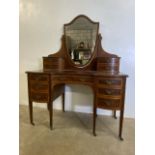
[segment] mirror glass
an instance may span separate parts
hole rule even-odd
[[[96,42],[96,40],[98,32],[98,23],[93,22],[88,18],[84,16],[78,16],[78,17],[74,19],[71,23],[67,24],[64,25],[64,31],[66,44],[67,50],[73,63],[79,65],[84,65],[88,63],[93,53]]]

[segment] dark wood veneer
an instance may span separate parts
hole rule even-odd
[[[95,43],[94,51],[91,57],[89,62],[85,65],[77,65],[73,63],[68,53],[65,41],[65,31],[61,41],[61,47],[59,51],[53,54],[48,55],[47,57],[43,57],[43,71],[27,71],[28,79],[28,87],[29,105],[30,117],[30,121],[34,126],[33,119],[33,110],[32,105],[33,101],[38,102],[46,102],[49,110],[50,122],[50,127],[52,130],[53,124],[53,100],[57,98],[58,96],[62,95],[62,102],[63,100],[62,108],[64,112],[64,110],[65,84],[81,84],[90,86],[92,88],[94,96],[93,113],[93,134],[96,135],[95,129],[96,119],[97,111],[96,113],[97,108],[101,108],[110,110],[114,111],[114,117],[116,117],[116,110],[120,111],[119,137],[122,141],[122,133],[123,119],[124,109],[125,91],[126,79],[127,75],[119,73],[120,59],[117,55],[111,54],[105,51],[104,50],[101,45],[101,40],[102,38],[97,29],[96,45]],[[64,25],[64,26],[72,24],[77,18],[82,17],[88,19],[92,23],[97,23],[99,28],[99,22],[94,22],[84,15],[78,16],[69,23]]]

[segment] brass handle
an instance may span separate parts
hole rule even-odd
[[[38,85],[37,89],[40,89],[38,90],[42,89],[46,89],[49,88],[45,85]]]
[[[112,94],[112,91],[110,90],[106,90],[106,92],[108,95]]]
[[[105,82],[109,85],[113,84],[112,83],[112,81],[108,80]]]
[[[35,95],[36,99],[40,99],[40,95],[36,95],[36,97]]]
[[[85,82],[87,80],[85,79],[80,79],[81,82]]]
[[[110,105],[113,103],[110,101],[105,101],[105,104]]]
[[[47,77],[45,76],[40,76],[42,77],[38,77],[37,80],[40,81],[46,81],[47,79]]]
[[[65,79],[63,78],[58,78],[58,80],[63,81]]]

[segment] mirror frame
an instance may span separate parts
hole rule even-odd
[[[83,68],[86,67],[91,63],[95,56],[97,52],[97,46],[99,31],[99,22],[95,22],[93,21],[88,17],[84,15],[78,15],[78,16],[74,18],[71,22],[64,24],[64,37],[65,41],[64,41],[65,43],[66,51],[69,62],[72,66],[79,68]],[[79,64],[75,64],[74,61],[72,61],[71,57],[68,50],[66,43],[66,34],[65,27],[68,26],[72,25],[78,18],[82,18],[81,17],[86,19],[91,23],[97,25],[97,29],[96,36],[95,44],[92,51],[92,54],[89,60],[86,64],[83,65]]]

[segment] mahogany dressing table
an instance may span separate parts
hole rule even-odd
[[[84,15],[80,15],[75,18],[69,23],[64,25],[64,34],[61,40],[61,47],[59,51],[54,54],[51,54],[46,57],[43,57],[43,70],[39,71],[27,71],[28,83],[29,110],[30,116],[30,121],[33,126],[33,102],[47,103],[48,111],[49,109],[50,125],[51,130],[53,126],[53,101],[62,94],[62,108],[65,112],[64,104],[65,90],[65,84],[78,84],[87,85],[91,87],[93,91],[94,98],[93,105],[93,134],[96,135],[95,127],[96,125],[97,108],[112,110],[114,118],[116,118],[116,110],[120,111],[119,132],[119,138],[123,141],[122,135],[123,121],[124,111],[125,91],[126,81],[127,75],[119,72],[120,57],[116,55],[108,53],[102,48],[101,43],[102,38],[98,31],[99,29],[99,23],[93,21]]]

